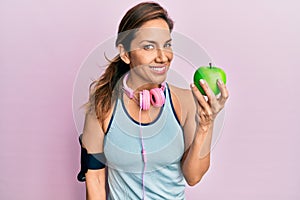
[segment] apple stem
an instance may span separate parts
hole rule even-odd
[[[209,62],[209,67],[212,68],[212,64],[210,63]]]

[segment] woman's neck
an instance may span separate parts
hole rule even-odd
[[[151,90],[149,89],[161,87],[161,84],[149,83],[148,81],[148,83],[139,79],[134,79],[130,74],[127,81],[127,83],[128,87],[132,89],[134,91]]]

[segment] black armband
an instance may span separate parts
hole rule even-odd
[[[86,149],[82,146],[81,138],[82,134],[79,138],[79,140],[81,148],[81,167],[80,171],[77,176],[77,180],[81,182],[84,182],[85,180],[85,173],[86,173],[88,169],[96,170],[105,168],[106,165],[103,163],[106,163],[106,161],[104,153],[102,153],[88,154]]]

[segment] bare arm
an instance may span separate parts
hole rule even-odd
[[[196,104],[193,105],[188,108],[189,110],[183,127],[186,141],[186,146],[187,148],[184,154],[181,162],[182,168],[183,173],[188,184],[192,186],[198,183],[202,178],[209,168],[210,164],[210,153],[212,136],[214,123],[214,119],[222,108],[223,108],[228,97],[228,92],[225,85],[218,83],[221,92],[221,96],[218,98],[214,95],[206,84],[207,83],[200,83],[207,95],[208,99],[207,101],[204,97],[193,84],[191,88],[194,96],[196,100]]]
[[[82,143],[83,145],[87,150],[89,154],[102,153],[103,151],[103,147],[104,133],[98,120],[95,114],[93,113],[89,113],[87,114],[86,114],[84,127],[82,139]],[[106,198],[105,183],[106,185],[105,168],[102,169],[88,169],[88,170],[85,175],[86,179],[86,199],[89,200],[105,200]],[[105,162],[104,160],[100,160],[100,162]]]
[[[186,180],[189,185],[192,186],[196,185],[202,178],[209,168],[210,164],[210,149],[211,137],[213,129],[213,125],[210,125],[208,129],[206,130],[200,130],[196,131],[194,138],[192,142],[185,152],[182,159],[182,170]]]
[[[105,167],[104,169],[94,170],[88,170],[86,174],[86,199],[89,200],[104,200],[106,199],[105,184]]]

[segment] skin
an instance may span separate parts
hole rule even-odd
[[[185,142],[185,152],[181,161],[181,166],[183,174],[188,184],[192,186],[198,183],[209,168],[210,162],[210,147],[215,117],[223,108],[228,97],[228,91],[225,85],[220,81],[217,82],[221,95],[217,98],[210,89],[205,81],[199,82],[207,96],[207,101],[194,84],[191,84],[191,90],[183,89],[170,85],[172,100],[175,110],[177,116],[183,129]],[[138,92],[143,89],[148,89],[159,86],[165,79],[173,57],[170,32],[168,25],[163,19],[155,19],[145,23],[137,33],[131,44],[131,51],[127,53],[122,45],[118,46],[121,58],[125,63],[130,64],[131,70],[127,83],[130,88],[134,89],[136,98],[138,98]],[[86,174],[87,200],[101,199],[105,199],[105,169],[98,170],[89,170]],[[113,110],[113,107],[104,123],[100,125],[95,115],[87,114],[85,122],[85,130],[87,133],[96,131],[97,140],[103,141]],[[139,107],[135,101],[123,95],[125,106],[130,116],[137,121],[139,121]],[[148,111],[142,111],[142,123],[148,123],[154,120],[158,116],[160,109],[152,106]],[[87,145],[87,149],[89,153],[103,152],[103,142],[102,149],[97,146]],[[88,145],[89,140],[95,140],[91,134],[86,134],[84,139]],[[163,72],[153,71],[153,67],[164,68]]]

